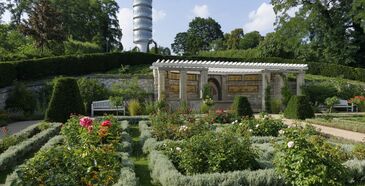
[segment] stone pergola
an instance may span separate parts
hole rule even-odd
[[[187,60],[158,60],[152,64],[152,67],[155,81],[155,93],[158,100],[166,98],[167,102],[178,104],[182,101],[187,101],[196,108],[200,105],[202,98],[202,91],[205,84],[212,84],[212,91],[216,93],[216,102],[227,106],[233,101],[233,97],[240,95],[247,96],[249,100],[254,106],[254,110],[259,111],[265,110],[265,92],[269,84],[272,88],[271,94],[274,98],[281,99],[281,89],[284,85],[284,77],[289,73],[296,74],[296,87],[294,87],[297,95],[301,95],[301,88],[304,84],[304,76],[305,72],[309,67],[305,64],[284,64],[280,63],[248,62],[205,61]]]

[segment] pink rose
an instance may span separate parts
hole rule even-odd
[[[101,125],[101,126],[106,127],[111,127],[112,124],[110,120],[105,120]]]
[[[80,125],[85,128],[87,128],[92,125],[93,121],[91,118],[87,117],[84,117],[80,119]]]
[[[93,129],[93,126],[92,125],[87,127],[88,133],[92,133]]]

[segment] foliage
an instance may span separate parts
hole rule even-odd
[[[166,139],[177,140],[189,138],[192,136],[203,133],[210,130],[210,126],[206,123],[200,119],[196,119],[193,115],[182,115],[176,112],[172,113],[166,112],[157,112],[159,113],[150,116],[151,123],[152,129],[152,134],[156,139],[161,141]]]
[[[192,109],[189,107],[189,103],[186,101],[180,101],[180,104],[178,109],[177,110],[178,113],[181,114],[190,114],[192,113]]]
[[[322,118],[311,119],[307,120],[309,122],[313,124],[326,126],[336,128],[352,131],[357,132],[365,133],[365,130],[364,121],[354,121],[344,118],[332,118],[331,116],[330,120],[327,118],[322,119]]]
[[[117,120],[111,117],[106,117],[101,120],[93,121],[87,118],[82,118],[79,116],[73,116],[64,126],[61,133],[64,137],[65,144],[58,147],[46,149],[38,152],[35,156],[19,168],[18,175],[22,184],[31,185],[43,183],[52,185],[63,182],[71,183],[77,185],[85,185],[99,183],[103,185],[111,185],[116,182],[122,167],[121,156],[118,152],[121,142],[121,126],[117,124]]]
[[[32,92],[28,91],[23,83],[15,83],[15,85],[11,92],[9,94],[6,100],[5,105],[6,103],[5,109],[12,111],[19,112],[19,111],[24,113],[24,115],[30,115],[34,113],[36,105],[36,101],[35,97]]]
[[[115,83],[112,85],[112,89],[111,92],[112,96],[119,96],[123,98],[124,100],[135,99],[139,100],[140,102],[144,102],[148,94],[146,92],[142,87],[140,87],[138,78],[132,78],[134,79],[130,80],[120,83]]]
[[[253,116],[253,112],[251,108],[251,106],[247,98],[247,97],[240,96],[236,96],[234,99],[232,106],[232,112],[238,117],[251,117]]]
[[[246,33],[244,36],[240,41],[239,44],[239,49],[243,49],[243,50],[255,48],[258,46],[263,38],[258,31],[252,31],[254,32]]]
[[[327,98],[325,101],[325,103],[329,109],[329,113],[333,112],[332,111],[332,109],[334,105],[339,103],[339,98],[335,96],[333,97]]]
[[[308,101],[307,97],[303,96],[292,96],[292,97],[289,102],[287,107],[284,112],[284,116],[287,118],[292,119],[299,119],[303,120],[308,118],[312,118],[314,117],[314,113],[312,108]]]
[[[352,151],[352,153],[354,156],[355,157],[360,160],[365,160],[365,144],[361,143],[359,143],[355,145]]]
[[[102,52],[102,48],[98,45],[96,43],[88,42],[83,42],[71,39],[67,40],[69,41],[64,42],[65,52],[63,52],[67,55],[78,54],[99,53]]]
[[[228,50],[235,50],[240,48],[240,45],[242,41],[242,39],[245,35],[243,29],[241,28],[237,29],[235,29],[230,32],[230,33],[225,35],[226,42],[226,46]]]
[[[210,89],[210,85],[209,84],[205,84],[203,87],[202,94],[203,99],[206,99],[213,98],[213,97],[212,93]]]
[[[132,116],[136,116],[142,113],[142,107],[140,103],[137,99],[133,99],[129,101],[128,104],[128,110],[130,115]]]
[[[355,104],[359,109],[361,111],[365,111],[365,96],[356,96],[352,98],[351,97],[350,102]]]
[[[97,80],[96,79],[82,78],[81,78],[77,80],[77,81],[82,99],[85,107],[88,112],[90,111],[91,105],[93,101],[98,101],[103,100],[108,98],[109,93],[107,88]]]
[[[314,105],[325,104],[325,100],[330,97],[336,96],[337,92],[336,88],[333,85],[333,84],[322,82],[321,83],[317,82],[315,83],[307,83],[307,84],[303,86],[303,94],[307,96],[312,105]]]
[[[271,87],[272,86],[268,85],[265,90],[265,112],[270,113],[272,113],[271,102]]]
[[[293,95],[293,94],[289,88],[289,84],[288,79],[287,77],[282,77],[284,80],[284,85],[281,89],[282,98],[282,102],[285,109],[286,108],[290,100]]]
[[[165,148],[163,148],[164,153],[170,158],[180,172],[190,175],[205,173],[226,172],[238,170],[253,169],[257,169],[258,165],[255,159],[257,156],[251,146],[249,138],[239,138],[236,136],[231,134],[210,132],[208,133],[195,136],[180,143],[167,143]]]
[[[207,115],[204,119],[207,122],[211,124],[225,124],[230,123],[240,118],[238,117],[236,117],[233,113],[227,112],[226,112],[222,109],[221,109],[214,110],[210,110]]]
[[[279,99],[274,99],[272,100],[271,101],[271,110],[273,114],[279,114],[281,112],[282,106],[282,101]]]
[[[201,102],[200,109],[200,113],[205,114],[209,113],[210,109],[210,106],[206,105],[208,104],[202,103]]]
[[[41,0],[33,6],[31,11],[29,15],[29,20],[24,22],[20,28],[24,34],[32,36],[36,42],[36,46],[42,49],[42,52],[44,47],[51,48],[50,44],[53,42],[59,43],[65,40],[65,34],[63,30],[62,24],[61,15],[54,6],[51,5],[50,1],[46,0]]]
[[[195,17],[189,24],[189,28],[187,32],[178,33],[175,38],[174,42],[171,46],[174,53],[181,54],[188,54],[193,55],[202,50],[209,50],[211,42],[218,39],[223,38],[223,33],[221,30],[221,26],[214,19],[210,18],[206,18]]]
[[[314,136],[301,128],[287,128],[283,134],[284,138],[283,143],[279,143],[274,147],[277,151],[274,163],[279,174],[284,177],[287,183],[293,185],[343,185],[347,180],[347,170],[341,163],[340,153],[341,151],[339,147],[335,147],[332,145],[325,142],[324,139],[318,136]]]
[[[280,130],[282,130],[287,127],[281,120],[275,120],[270,118],[266,116],[265,118],[255,119],[254,118],[250,119],[243,119],[239,122],[235,122],[231,129],[229,129],[240,135],[246,135],[247,132],[254,136],[270,136],[277,137],[279,134]]]
[[[62,123],[66,122],[71,114],[82,114],[85,112],[85,108],[83,102],[76,79],[70,78],[58,78],[56,83],[54,86],[51,100],[47,109],[45,119],[48,121],[62,122]]]

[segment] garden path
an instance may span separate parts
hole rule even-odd
[[[364,142],[365,140],[365,134],[363,133],[356,132],[340,129],[335,128],[331,127],[323,126],[319,125],[311,124],[313,126],[318,130],[323,133],[326,134],[333,136],[342,138],[359,142]],[[303,124],[308,124],[304,121],[301,121],[289,119],[283,119],[283,122],[288,125]],[[281,116],[277,115],[272,116],[275,118],[281,118]]]
[[[11,135],[20,131],[30,126],[40,122],[41,121],[38,120],[34,121],[26,121],[11,123],[7,125],[9,135]],[[5,136],[3,132],[1,130],[0,132],[0,139],[1,139]]]

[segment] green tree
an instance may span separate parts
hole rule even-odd
[[[33,37],[36,42],[36,46],[43,51],[44,47],[50,48],[50,44],[53,42],[60,43],[65,40],[65,35],[63,31],[62,22],[60,18],[60,13],[52,6],[48,0],[41,0],[34,5],[31,12],[30,11],[29,20],[24,22],[21,26],[21,30],[25,35],[29,35]]]
[[[227,40],[226,43],[228,51],[229,50],[235,50],[240,48],[240,42],[243,37],[244,37],[244,33],[243,29],[240,28],[232,30],[230,34],[228,34],[225,36]]]
[[[249,33],[248,33],[244,35],[244,36],[239,42],[239,49],[245,49],[256,48],[260,43],[263,38],[258,31],[254,31]]]
[[[308,52],[310,56],[316,56],[316,60],[340,64],[363,65],[364,54],[365,50],[365,35],[364,31],[361,27],[362,16],[363,12],[363,0],[348,0],[326,1],[312,0],[314,1],[300,0],[292,0],[288,1],[276,0],[271,1],[278,16],[277,27],[277,32],[283,40],[298,43],[305,47],[301,52]],[[290,16],[289,13],[294,8],[299,8],[294,16]],[[300,53],[293,51],[296,58]]]
[[[183,55],[184,54],[188,51],[187,47],[187,43],[188,33],[186,32],[180,32],[182,33],[178,33],[175,37],[174,42],[175,43],[171,44],[171,49],[172,47],[173,52],[179,55]]]
[[[171,46],[174,52],[180,55],[194,55],[202,50],[205,51],[209,50],[212,42],[218,39],[223,38],[223,33],[221,30],[221,26],[215,20],[211,18],[206,18],[208,19],[197,17],[189,23],[189,28],[187,32],[178,33],[175,38],[174,42]]]

